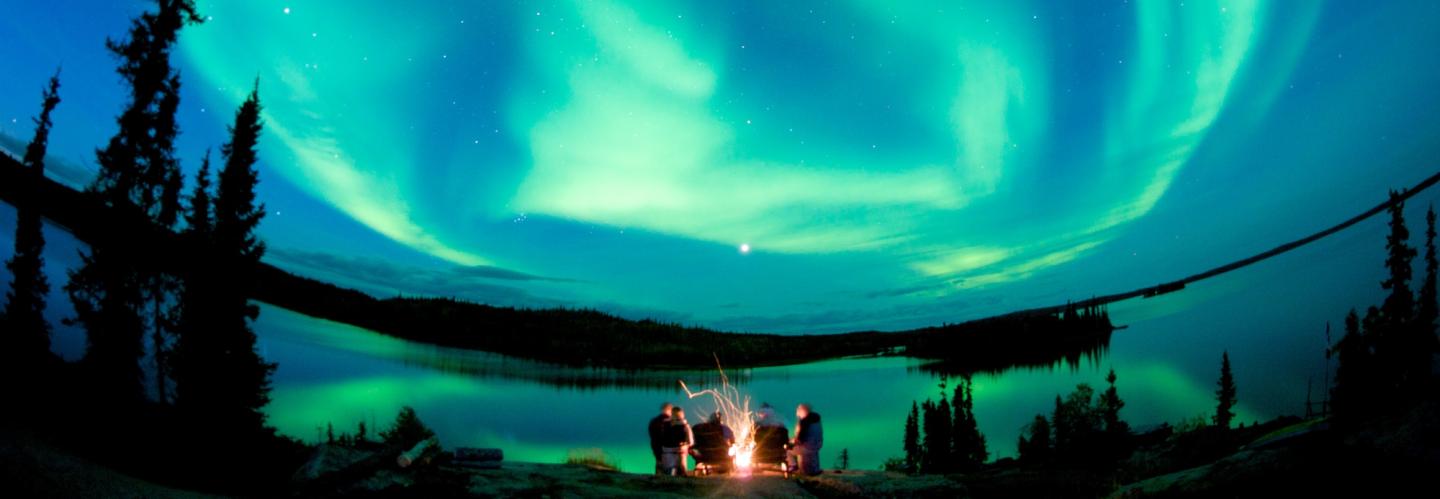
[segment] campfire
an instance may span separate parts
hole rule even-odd
[[[722,415],[722,423],[731,429],[735,438],[735,443],[731,445],[728,452],[733,461],[736,471],[742,474],[748,474],[754,463],[753,458],[756,449],[755,436],[755,415],[751,408],[751,397],[743,394],[740,389],[730,384],[727,376],[717,357],[716,364],[719,371],[721,383],[719,387],[693,391],[682,380],[678,381],[689,399],[694,399],[709,396],[713,404],[712,410],[704,413],[706,418],[718,410]]]

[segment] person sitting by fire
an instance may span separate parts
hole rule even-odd
[[[688,450],[694,443],[693,431],[685,418],[683,409],[679,407],[673,407],[669,424],[664,430],[661,441],[662,446],[661,467],[661,474],[676,476],[686,476],[688,471]]]
[[[819,413],[813,411],[810,405],[801,403],[797,406],[796,415],[798,421],[794,438],[791,442],[791,451],[797,462],[797,469],[803,474],[812,476],[821,474],[819,453],[823,444],[823,434]]]
[[[652,418],[648,424],[648,431],[652,453],[655,460],[655,468],[656,474],[663,474],[662,457],[663,442],[666,429],[670,426],[671,413],[674,407],[672,403],[666,402],[661,405],[660,414]]]
[[[773,406],[767,402],[762,404],[756,413],[756,427],[786,427],[785,422],[777,415]]]
[[[765,403],[757,410],[754,434],[755,449],[751,460],[758,465],[782,465],[786,460],[786,449],[789,439],[789,430],[770,404]]]
[[[698,470],[702,464],[709,470],[720,472],[727,472],[733,468],[733,457],[730,450],[735,443],[735,437],[733,431],[723,423],[723,414],[717,410],[707,421],[692,426],[692,433],[694,437],[694,445],[690,453],[696,458]]]

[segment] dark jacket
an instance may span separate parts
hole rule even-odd
[[[784,461],[786,454],[786,447],[789,441],[789,430],[782,425],[759,425],[755,430],[755,450],[752,458],[756,463],[767,464],[778,464]]]
[[[708,421],[692,426],[692,431],[694,442],[694,446],[706,460],[720,458],[726,456],[735,439],[732,430],[721,423]]]
[[[660,439],[660,443],[662,447],[671,448],[676,448],[693,444],[693,439],[690,426],[682,421],[675,421],[673,418],[668,421]]]
[[[654,455],[658,458],[663,447],[662,442],[666,430],[670,425],[670,416],[661,414],[656,416],[649,421],[648,428],[651,449]]]
[[[799,422],[797,433],[795,439],[798,445],[813,451],[818,451],[823,445],[823,433],[820,415],[815,412],[810,412],[806,417]]]

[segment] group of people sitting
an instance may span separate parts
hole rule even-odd
[[[661,413],[650,420],[648,428],[652,452],[656,461],[656,473],[661,475],[684,476],[690,473],[689,458],[695,458],[697,466],[709,471],[724,473],[733,469],[735,457],[731,450],[736,442],[735,433],[723,421],[724,415],[719,412],[712,413],[705,421],[692,426],[687,422],[683,408],[667,403],[661,404]],[[776,467],[787,472],[796,472],[813,476],[821,473],[819,453],[823,443],[820,415],[807,404],[800,404],[796,410],[797,421],[793,440],[785,424],[768,403],[762,405],[754,417],[754,448],[750,465],[760,467]]]

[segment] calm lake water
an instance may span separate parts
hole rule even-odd
[[[1325,322],[1339,324],[1348,308],[1378,303],[1383,224],[1372,221],[1336,237],[1244,271],[1195,285],[1181,293],[1117,304],[1110,309],[1116,323],[1130,327],[1115,333],[1108,352],[1079,366],[1013,370],[975,377],[975,411],[993,457],[1013,456],[1020,429],[1038,413],[1050,413],[1055,395],[1069,392],[1079,382],[1102,387],[1105,374],[1113,366],[1126,407],[1121,415],[1139,429],[1210,413],[1221,352],[1230,351],[1239,387],[1241,422],[1303,412],[1309,382],[1318,401],[1326,365],[1323,355]],[[510,460],[558,462],[572,449],[601,448],[628,470],[645,473],[652,466],[643,427],[662,401],[682,402],[693,418],[707,411],[706,400],[686,401],[676,381],[683,378],[693,387],[713,384],[714,372],[619,372],[566,368],[410,342],[264,305],[256,327],[263,356],[280,364],[274,378],[273,402],[266,408],[270,423],[287,435],[314,442],[327,422],[347,431],[363,420],[373,428],[385,425],[403,405],[413,406],[447,446],[500,447]],[[843,359],[797,366],[733,371],[730,377],[758,402],[769,402],[788,414],[798,402],[809,402],[824,415],[827,440],[823,457],[828,466],[842,449],[849,449],[852,467],[872,469],[901,452],[902,423],[912,401],[936,396],[938,379],[907,358]],[[61,290],[67,270],[78,265],[77,243],[65,232],[47,226],[47,269],[52,285],[50,316],[55,323],[72,312]],[[71,361],[83,354],[84,331],[57,325],[53,347]],[[14,210],[0,202],[0,258],[8,259],[13,249]],[[0,282],[9,283],[9,275],[0,267]]]
[[[561,461],[570,449],[601,448],[629,471],[646,472],[652,465],[643,427],[661,401],[679,401],[693,420],[712,409],[708,398],[686,399],[677,382],[682,378],[693,388],[716,385],[715,373],[662,371],[618,372],[560,367],[488,354],[409,342],[343,324],[313,318],[266,305],[257,325],[265,357],[279,363],[272,403],[267,410],[272,424],[286,434],[308,440],[318,439],[327,421],[352,431],[357,421],[383,425],[403,405],[413,406],[448,446],[502,447],[510,460],[549,462]],[[849,449],[852,467],[873,468],[900,452],[902,423],[912,401],[937,396],[938,377],[919,369],[919,361],[902,358],[868,358],[829,361],[796,366],[733,370],[729,376],[757,405],[764,400],[789,412],[797,402],[809,402],[825,416],[827,463],[843,449]],[[1148,333],[1136,326],[1117,333],[1111,354],[1076,365],[1050,369],[1018,369],[975,377],[976,414],[996,456],[1012,456],[1020,428],[1036,414],[1051,410],[1054,394],[1070,391],[1079,382],[1099,386],[1111,365],[1120,373],[1119,390],[1128,404],[1123,414],[1134,424],[1144,426],[1202,414],[1212,407],[1213,372],[1188,372],[1158,355],[1130,356],[1126,338]],[[1246,421],[1302,410],[1292,395],[1288,403],[1240,404],[1240,417]]]

